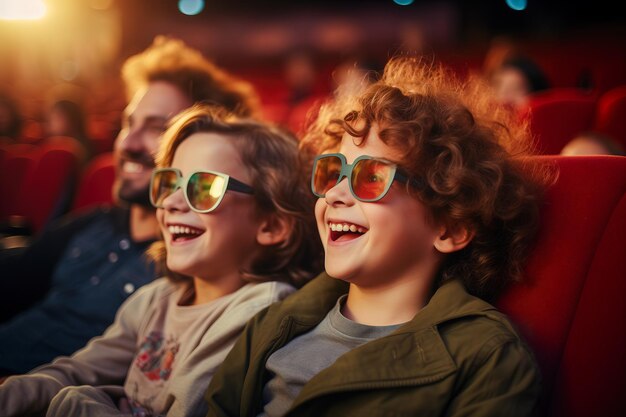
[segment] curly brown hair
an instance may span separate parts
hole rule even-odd
[[[475,234],[470,244],[463,249],[447,256],[438,274],[436,285],[454,278],[461,279],[470,293],[490,300],[511,281],[520,279],[527,252],[538,228],[540,203],[543,191],[553,172],[550,167],[541,165],[533,157],[533,148],[527,124],[496,103],[484,82],[476,78],[460,80],[442,66],[413,57],[394,57],[387,63],[382,78],[357,94],[345,95],[339,90],[334,99],[324,105],[302,140],[301,149],[305,155],[336,149],[345,132],[364,143],[372,125],[377,125],[379,138],[405,156],[395,162],[408,174],[412,184],[422,184],[418,187],[407,185],[407,191],[420,200],[429,210],[432,222],[453,228],[464,227]]]
[[[151,45],[144,51],[128,58],[122,68],[122,77],[126,86],[126,92],[129,99],[133,97],[137,90],[149,83],[157,81],[166,81],[176,86],[194,103],[200,102],[222,106],[230,111],[243,116],[260,116],[260,100],[258,94],[251,84],[235,77],[218,67],[206,58],[198,51],[188,46],[181,40],[160,35],[156,37]]]
[[[240,271],[244,279],[251,281],[287,281],[298,288],[322,271],[322,246],[316,232],[313,210],[315,198],[308,191],[308,172],[304,171],[298,150],[298,141],[289,131],[249,118],[243,118],[227,112],[223,108],[204,105],[196,105],[178,114],[164,135],[157,159],[158,168],[171,166],[176,150],[183,141],[195,133],[204,132],[216,133],[228,138],[239,152],[242,162],[253,178],[251,186],[255,190],[253,196],[259,210],[264,213],[274,214],[288,220],[291,230],[287,239],[277,244],[264,247],[258,257],[254,259],[249,268]],[[189,279],[166,269],[165,262],[166,253],[163,242],[156,242],[148,252],[166,275],[175,281]]]

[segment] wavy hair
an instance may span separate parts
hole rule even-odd
[[[249,268],[240,271],[244,279],[257,282],[266,281],[283,281],[299,287],[322,271],[322,246],[317,234],[313,213],[314,199],[307,186],[308,173],[304,172],[298,149],[297,138],[287,131],[249,118],[242,118],[226,112],[223,108],[204,105],[195,105],[177,116],[165,133],[157,157],[157,167],[170,167],[176,150],[184,140],[196,133],[205,132],[215,133],[227,137],[239,152],[242,162],[251,175],[255,201],[261,213],[277,215],[289,221],[291,230],[287,239],[277,244],[263,247],[260,254],[251,264]],[[165,263],[166,252],[163,242],[156,242],[148,251],[164,273],[175,281],[190,278],[167,270]]]
[[[428,208],[432,222],[450,227],[465,227],[476,234],[467,247],[446,257],[437,276],[437,285],[454,278],[461,279],[470,293],[491,300],[511,281],[520,279],[528,250],[538,229],[540,204],[544,188],[553,176],[552,167],[540,165],[533,157],[533,147],[527,124],[497,103],[484,82],[476,77],[461,81],[440,65],[425,62],[417,57],[394,57],[387,63],[382,78],[355,95],[346,95],[339,91],[334,100],[325,104],[300,143],[303,153],[308,155],[336,148],[345,132],[355,138],[357,144],[363,143],[374,125],[382,142],[402,152],[403,158],[395,161],[420,187],[407,186],[407,191],[417,198]]]
[[[199,51],[188,46],[181,40],[160,35],[156,37],[151,45],[144,51],[132,56],[126,60],[122,68],[122,77],[126,86],[126,92],[129,99],[135,94],[137,90],[151,82],[160,81],[166,81],[176,86],[194,103],[203,103],[222,106],[234,113],[244,116],[258,116],[260,112],[260,100],[256,91],[251,84],[235,77],[218,67],[212,62],[204,57]]]

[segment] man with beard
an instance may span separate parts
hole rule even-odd
[[[149,245],[158,238],[158,226],[148,195],[149,182],[160,137],[170,119],[182,110],[197,102],[213,103],[245,116],[253,115],[257,110],[258,98],[250,85],[231,76],[208,61],[198,52],[176,39],[157,37],[149,48],[127,60],[121,70],[129,102],[124,112],[122,128],[115,142],[116,178],[113,191],[117,204],[112,207],[103,207],[86,214],[62,220],[46,231],[29,247],[20,251],[10,250],[0,254],[0,303],[5,313],[26,295],[31,299],[38,296],[40,301],[0,324],[0,376],[24,373],[61,355],[69,355],[86,344],[89,339],[102,333],[112,322],[119,305],[139,287],[153,280],[156,275],[155,268],[143,254]]]

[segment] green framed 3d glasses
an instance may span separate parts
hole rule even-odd
[[[201,170],[192,172],[188,177],[184,178],[180,170],[173,168],[162,168],[153,171],[150,184],[150,200],[152,205],[157,208],[164,208],[163,204],[164,200],[175,192],[178,188],[182,188],[185,199],[190,208],[199,213],[207,213],[217,209],[227,190],[248,194],[253,194],[254,191],[252,187],[226,174],[213,171],[205,171]]]
[[[384,159],[363,155],[356,158],[352,164],[348,164],[345,156],[340,153],[318,155],[314,160],[311,181],[312,193],[322,199],[330,189],[336,185],[344,178],[348,178],[350,191],[357,200],[365,202],[374,202],[380,200],[386,195],[394,180],[407,183],[408,177],[400,172],[396,164]]]

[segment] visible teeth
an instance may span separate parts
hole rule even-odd
[[[192,228],[185,226],[174,225],[170,225],[169,227],[168,225],[168,230],[172,235],[187,234],[185,235],[196,234],[201,234],[202,232]]]
[[[123,165],[123,170],[128,173],[137,173],[143,171],[143,165],[139,163],[128,161],[126,161]]]
[[[329,227],[331,231],[346,232],[359,233],[364,234],[367,230],[368,229],[353,224],[343,223],[329,223]]]

